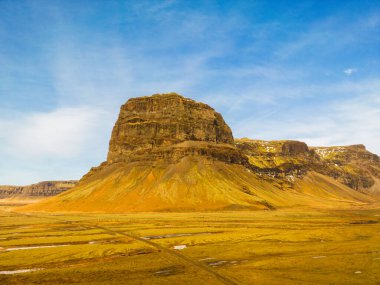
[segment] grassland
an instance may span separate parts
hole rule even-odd
[[[28,215],[12,212],[12,207],[3,207],[0,214],[0,284],[283,284],[379,284],[380,276],[380,209],[367,210],[317,211],[297,209],[293,210],[198,213],[144,213],[122,214],[34,214]],[[10,274],[14,270],[39,269],[32,272]],[[183,250],[174,250],[177,245],[187,245]]]

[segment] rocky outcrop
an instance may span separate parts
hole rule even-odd
[[[121,161],[131,161],[135,160],[169,158],[173,155],[176,159],[189,153],[194,153],[201,154],[205,145],[203,144],[198,147],[194,143],[188,147],[185,145],[175,146],[186,141],[199,142],[208,142],[210,147],[216,149],[221,143],[233,146],[234,142],[231,130],[224,121],[221,115],[208,105],[185,98],[175,93],[168,94],[156,94],[152,96],[129,99],[126,104],[121,107],[119,116],[112,132],[107,159],[107,162],[111,163]]]
[[[380,158],[376,155],[366,150],[365,145],[353,145],[349,146],[325,147],[314,147],[312,148],[318,156],[324,167],[320,169],[320,172],[330,176],[342,183],[356,190],[364,190],[372,187],[375,183],[375,178],[380,178]]]
[[[61,193],[74,187],[77,183],[77,181],[72,180],[70,181],[46,181],[26,186],[20,186],[0,185],[0,199],[13,198],[37,198],[53,196],[57,195]]]
[[[308,146],[303,142],[287,140],[275,141],[252,140],[247,138],[235,140],[236,145],[248,159],[249,167],[263,178],[263,179],[276,180],[280,182],[283,188],[287,188],[291,187],[296,178],[301,178],[307,173],[315,156],[314,152],[309,150]]]
[[[272,141],[254,140],[246,138],[236,139],[235,143],[238,148],[246,152],[246,154],[251,153],[261,154],[267,156],[287,156],[308,155],[310,151],[306,143],[298,141],[286,140]]]
[[[306,154],[309,152],[308,145],[307,147],[306,143],[297,141],[284,141],[282,145],[282,149],[281,151],[283,155],[288,155],[293,156],[302,154]]]
[[[221,114],[206,104],[189,99],[175,93],[169,93],[129,99],[121,108],[118,118],[113,129],[109,145],[107,160],[97,167],[93,167],[81,180],[86,179],[101,170],[115,163],[127,163],[138,162],[148,165],[153,163],[168,164],[176,163],[186,156],[202,156],[211,159],[229,163],[242,164],[247,164],[247,159],[235,145],[230,127],[226,124]]]
[[[353,163],[369,164],[373,163],[378,164],[380,160],[378,156],[366,150],[365,146],[360,144],[360,145],[341,146],[327,147],[311,147],[311,149],[315,151],[319,156],[322,159],[328,162],[341,164],[342,163]]]
[[[248,158],[251,165],[257,173],[292,183],[295,179],[304,177],[310,171],[314,171],[330,177],[353,189],[363,191],[372,187],[375,182],[374,177],[379,178],[380,172],[380,162],[378,156],[367,151],[363,145],[342,146],[332,147],[308,147],[305,143],[296,141],[268,141],[252,140],[245,138],[236,140],[236,145]]]

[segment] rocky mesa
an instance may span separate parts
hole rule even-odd
[[[112,132],[107,160],[109,162],[145,160],[163,158],[168,159],[170,155],[174,155],[173,149],[181,148],[186,150],[181,153],[186,156],[186,151],[191,151],[199,152],[204,145],[193,144],[188,146],[179,144],[187,141],[198,142],[205,142],[212,146],[217,147],[223,144],[230,145],[234,145],[234,141],[231,130],[225,122],[220,114],[206,104],[196,102],[178,95],[172,92],[172,94],[160,95],[159,94],[148,97],[136,98],[131,99],[121,107],[119,116]],[[171,150],[165,154],[166,148]]]
[[[125,104],[121,106],[119,116],[112,131],[107,160],[98,167],[93,168],[85,177],[89,177],[94,173],[116,163],[130,163],[137,162],[142,165],[160,164],[165,165],[179,163],[184,157],[193,156],[198,156],[211,158],[229,163],[242,164],[247,160],[236,147],[231,129],[225,122],[222,116],[208,105],[183,97],[175,93],[169,93],[129,99]]]
[[[245,139],[234,140],[231,130],[221,115],[208,105],[184,97],[175,93],[169,93],[129,99],[121,108],[111,136],[107,160],[97,167],[92,168],[80,181],[77,186],[56,196],[23,208],[20,210],[47,211],[92,211],[115,212],[146,211],[195,211],[257,209],[271,209],[304,205],[316,207],[345,207],[358,206],[379,202],[378,190],[380,169],[378,156],[370,153],[361,146],[327,148],[309,147],[305,143],[296,141],[264,141]]]
[[[72,180],[67,181],[45,181],[30,185],[24,186],[0,185],[0,199],[17,199],[40,198],[54,196],[59,194],[76,186],[78,181]]]

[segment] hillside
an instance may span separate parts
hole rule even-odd
[[[379,158],[362,147],[354,146],[335,148],[312,148],[301,142],[293,141],[273,141],[269,142],[245,139],[234,140],[231,130],[221,115],[208,105],[185,98],[175,93],[170,93],[130,99],[121,107],[119,116],[112,132],[107,160],[97,167],[92,168],[80,181],[77,186],[59,195],[20,209],[28,211],[90,211],[113,212],[148,211],[201,211],[250,209],[254,210],[301,206],[330,208],[360,206],[378,202]]]

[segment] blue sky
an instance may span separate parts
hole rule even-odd
[[[23,184],[52,179],[78,179],[92,167],[105,160],[111,131],[120,107],[128,98],[172,91],[209,104],[222,114],[232,129],[235,137],[248,137],[258,139],[294,139],[304,141],[310,145],[342,145],[364,143],[370,151],[380,154],[380,1],[197,1],[14,1],[0,0],[0,184]]]

